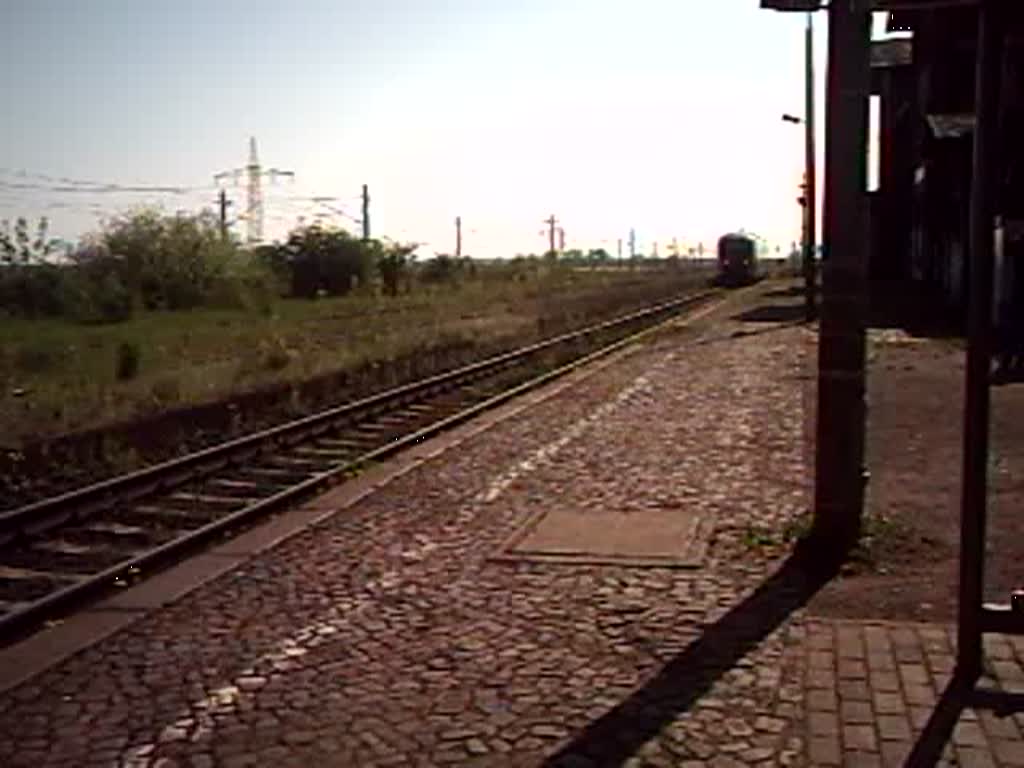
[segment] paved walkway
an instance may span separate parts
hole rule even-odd
[[[0,766],[144,766],[629,765],[633,766],[899,764],[950,668],[949,636],[944,628],[827,622],[806,618],[804,605],[817,586],[785,559],[787,540],[807,503],[802,397],[808,335],[788,321],[791,299],[763,297],[770,286],[733,297],[715,312],[608,361],[586,377],[558,386],[513,418],[465,433],[441,453],[429,448],[390,482],[359,498],[342,487],[306,508],[338,511],[0,695]],[[700,568],[607,561],[580,553],[556,563],[508,550],[523,525],[553,508],[577,514],[616,512],[637,527],[672,510],[699,518],[704,544]],[[980,766],[991,752],[1005,765],[1024,764],[1017,719],[967,715],[957,733],[956,758]],[[1020,674],[1013,645],[1000,645],[1005,675]],[[59,627],[31,641],[42,647],[61,643]]]

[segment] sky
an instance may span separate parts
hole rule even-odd
[[[103,219],[141,204],[160,204],[169,212],[215,206],[217,173],[246,165],[250,135],[256,138],[262,167],[292,171],[293,179],[264,180],[265,238],[283,238],[301,215],[308,222],[317,211],[356,231],[362,184],[369,185],[371,233],[442,252],[454,251],[456,215],[463,220],[463,253],[488,259],[546,250],[545,218],[554,214],[564,228],[566,247],[615,249],[635,228],[639,251],[712,244],[722,232],[743,228],[785,247],[799,239],[800,213],[796,199],[803,169],[803,128],[780,119],[782,113],[803,113],[803,16],[760,10],[758,0],[522,0],[289,0],[4,0],[0,32],[0,88],[6,112],[0,124],[0,218],[49,216],[51,234],[71,241],[99,228]],[[818,90],[824,93],[825,15],[818,14],[816,34]],[[228,181],[231,220],[246,210],[246,188]],[[56,178],[111,183],[119,188],[101,192]],[[123,187],[187,187],[180,195],[157,190],[124,191]],[[332,213],[309,197],[336,197],[329,205],[352,218]],[[823,99],[819,99],[819,155],[823,155]],[[231,230],[244,238],[245,221],[236,221]]]

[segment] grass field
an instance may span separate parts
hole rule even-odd
[[[0,448],[13,449],[54,436],[128,420],[178,406],[215,402],[231,395],[274,384],[303,381],[322,375],[456,343],[492,347],[496,342],[521,343],[668,296],[700,278],[690,270],[658,271],[544,269],[513,280],[480,276],[457,285],[421,286],[411,293],[394,298],[356,295],[315,301],[282,300],[261,311],[213,310],[144,313],[124,324],[88,326],[59,321],[6,320],[0,327]]]

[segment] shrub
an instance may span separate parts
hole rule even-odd
[[[276,249],[264,249],[259,256],[275,272],[289,280],[291,296],[303,298],[315,298],[322,290],[326,295],[339,296],[348,293],[356,283],[366,282],[372,269],[372,255],[368,246],[343,230],[315,225],[294,230],[284,245]]]
[[[263,367],[272,371],[278,371],[282,370],[288,366],[293,356],[292,352],[287,346],[282,338],[276,336],[261,345],[261,362]]]
[[[213,282],[209,290],[206,303],[210,306],[231,309],[246,309],[256,311],[264,315],[271,314],[275,300],[283,294],[282,282],[268,264],[256,258],[241,255],[228,265],[224,273]]]
[[[63,314],[79,322],[92,324],[124,322],[132,317],[134,309],[134,299],[124,284],[113,260],[107,257],[76,265],[65,267],[62,295]]]
[[[16,350],[14,357],[14,364],[16,369],[22,372],[32,374],[46,373],[58,367],[64,359],[64,350],[58,343],[44,339],[36,339],[27,342]]]
[[[115,377],[120,381],[126,381],[134,379],[138,374],[140,367],[140,351],[137,344],[130,342],[122,342],[117,348]]]
[[[177,403],[181,397],[181,383],[178,377],[174,376],[164,376],[152,384],[151,395],[155,405],[162,407]]]
[[[376,266],[382,282],[384,293],[389,296],[397,296],[403,282],[408,283],[409,273],[409,266],[413,259],[412,253],[417,246],[391,243],[386,246],[379,242],[372,243],[375,256]]]
[[[235,243],[222,239],[218,221],[209,211],[193,216],[167,216],[154,209],[141,209],[109,222],[99,236],[99,248],[82,254],[82,260],[99,257],[112,267],[128,292],[137,297],[145,309],[190,309],[207,303],[218,283],[225,278],[231,263],[239,255]]]
[[[131,295],[116,274],[108,273],[102,278],[94,289],[93,304],[95,311],[94,317],[97,322],[122,322],[129,319],[133,312],[133,303]]]
[[[420,277],[424,283],[447,283],[454,282],[462,275],[464,260],[456,259],[446,254],[439,254],[435,257],[425,262],[420,271]]]

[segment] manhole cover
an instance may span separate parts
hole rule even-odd
[[[641,566],[698,567],[702,561],[707,543],[707,530],[699,515],[680,509],[639,510],[634,512],[554,509],[542,512],[532,517],[507,540],[496,559],[597,564],[616,564]]]

